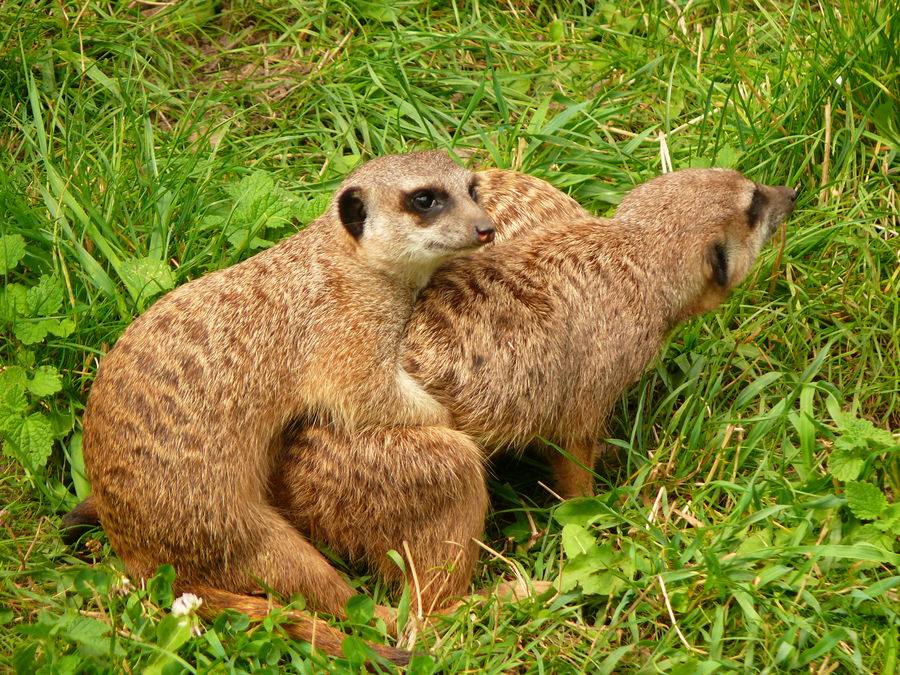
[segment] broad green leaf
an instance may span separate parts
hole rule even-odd
[[[592,523],[596,519],[609,512],[610,510],[601,500],[594,498],[569,499],[559,506],[554,512],[554,518],[562,525],[572,524],[581,525],[587,525]]]
[[[108,652],[109,648],[109,640],[105,636],[111,631],[111,626],[103,621],[87,617],[75,615],[67,624],[61,632],[68,640],[77,644],[79,650],[91,656],[99,656]]]
[[[856,448],[840,448],[836,447],[832,452],[828,460],[829,470],[834,477],[843,482],[855,480],[859,475],[865,463],[867,453]]]
[[[888,506],[879,516],[879,519],[873,524],[881,531],[892,534],[895,537],[900,537],[900,503],[896,503]]]
[[[374,616],[375,610],[374,600],[370,597],[365,595],[356,595],[349,598],[346,603],[346,610],[349,620],[361,624],[366,624],[370,622]]]
[[[119,268],[120,274],[134,300],[151,298],[174,287],[175,279],[170,267],[164,261],[154,258],[144,257],[122,261]]]
[[[556,19],[547,26],[548,37],[550,41],[556,43],[561,42],[564,36],[564,24],[560,19]]]
[[[331,157],[331,166],[340,174],[347,174],[361,162],[361,156],[358,154],[336,154]],[[409,114],[414,114],[414,109],[410,109],[406,111]]]
[[[617,575],[610,570],[613,560],[610,547],[601,547],[597,546],[591,552],[573,557],[567,560],[561,574],[560,585],[560,590],[565,591],[580,586],[583,592],[588,595],[611,595],[623,587],[624,583]]]
[[[45,397],[56,393],[62,389],[62,384],[60,375],[56,368],[52,366],[41,366],[36,370],[32,379],[27,385],[29,391],[33,394],[39,397]]]
[[[745,152],[730,145],[724,145],[716,155],[715,166],[719,167],[730,168],[736,167],[741,157]]]
[[[175,574],[174,567],[170,564],[163,564],[158,569],[156,575],[147,582],[147,588],[151,595],[151,599],[158,605],[163,606],[170,606],[175,598],[172,585],[175,579]]]
[[[75,322],[68,318],[63,318],[49,327],[49,332],[59,337],[68,337],[73,333],[76,327]]]
[[[271,246],[272,242],[256,235],[268,229],[278,229],[289,225],[292,219],[298,216],[301,206],[295,198],[284,190],[276,187],[273,180],[265,171],[256,171],[236,184],[225,189],[235,202],[234,210],[225,227],[225,234],[231,244],[238,249],[249,248],[253,249]]]
[[[342,642],[342,650],[344,655],[351,664],[352,668],[351,672],[358,672],[368,657],[369,651],[364,641],[360,638],[356,636],[347,636]]]
[[[0,392],[6,393],[12,387],[18,387],[25,388],[27,381],[27,374],[24,368],[20,366],[6,366],[0,373]]]
[[[896,442],[890,432],[876,427],[870,420],[844,413],[838,420],[840,436],[835,441],[835,447],[849,448],[862,447],[868,447],[870,442],[874,443],[878,449],[893,446]]]
[[[27,377],[23,368],[19,366],[10,366],[0,373],[0,432],[8,432],[14,424],[18,424],[27,409],[28,405],[25,395]]]
[[[175,652],[191,638],[191,620],[189,616],[177,617],[169,613],[160,622],[157,627],[157,646],[164,651],[157,656],[153,662],[143,669],[144,675],[161,675],[168,665],[177,661]]]
[[[367,0],[356,0],[352,3],[358,14],[366,18],[383,23],[392,23],[396,21],[399,15],[394,2],[375,2]]]
[[[0,322],[12,322],[16,317],[24,315],[27,310],[27,297],[28,289],[20,284],[14,283],[6,285],[3,289],[0,289]]]
[[[231,220],[248,227],[255,225],[259,227],[282,227],[289,223],[296,206],[296,201],[289,194],[275,186],[272,178],[262,171],[256,171],[248,177],[243,179],[232,192],[235,202],[235,211]]]
[[[28,289],[26,296],[26,307],[27,315],[33,317],[43,317],[55,314],[60,310],[63,302],[63,288],[56,277],[44,274],[40,277],[38,284]]]
[[[738,555],[742,555],[749,554],[767,547],[771,545],[771,532],[767,529],[754,531],[749,534],[745,533],[740,538],[740,543],[737,549]]]
[[[31,345],[40,342],[51,332],[59,327],[60,322],[54,319],[43,319],[39,320],[21,320],[17,322],[13,331],[14,336],[25,345]]]
[[[873,523],[868,523],[854,529],[849,537],[849,541],[854,544],[858,544],[863,543],[871,545],[889,552],[893,552],[896,546],[898,534],[886,531],[881,527],[882,521],[880,520]]]
[[[570,523],[565,525],[562,530],[562,540],[563,548],[568,558],[574,558],[579,555],[585,554],[594,550],[597,546],[596,538],[589,533],[585,528],[579,525]]]
[[[433,657],[424,653],[419,653],[412,657],[406,669],[406,675],[431,675],[437,671],[437,665]]]
[[[157,627],[157,642],[160,647],[170,651],[175,651],[189,639],[191,634],[191,617],[187,615],[179,616],[170,613],[161,620]]]
[[[4,275],[17,266],[25,254],[25,240],[21,235],[15,234],[9,235],[0,235],[0,275]]]
[[[301,223],[306,224],[312,222],[326,211],[330,203],[330,199],[326,196],[319,195],[307,199],[303,202],[298,204],[296,209],[295,216]]]
[[[868,482],[850,482],[845,485],[844,491],[848,507],[858,518],[865,520],[874,520],[887,508],[887,501],[884,495],[878,487]]]
[[[13,444],[12,451],[29,464],[29,468],[34,469],[44,467],[52,451],[53,437],[52,428],[48,420],[40,413],[33,413],[27,417],[14,420],[8,427],[6,433],[9,442]]]

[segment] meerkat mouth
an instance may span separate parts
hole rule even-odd
[[[459,246],[453,246],[434,241],[428,244],[427,248],[430,250],[443,251],[450,254],[458,252],[464,252],[473,251],[479,249],[484,244],[477,242],[471,244]]]

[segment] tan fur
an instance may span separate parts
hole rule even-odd
[[[488,218],[471,197],[473,176],[439,152],[383,157],[359,167],[342,183],[329,211],[302,232],[236,266],[204,276],[167,294],[131,325],[103,361],[92,388],[84,418],[84,456],[99,516],[112,544],[134,577],[148,578],[162,562],[174,564],[180,589],[212,587],[225,593],[207,597],[208,607],[227,595],[261,592],[259,581],[286,597],[302,592],[315,608],[340,617],[353,591],[330,564],[269,502],[268,480],[279,454],[281,432],[292,419],[314,420],[348,434],[385,425],[442,424],[450,419],[446,411],[401,369],[398,346],[417,292],[437,265],[462,250],[475,248],[493,235]],[[422,189],[441,196],[443,207],[423,215],[412,208],[410,199]],[[360,477],[367,482],[384,480],[384,468],[376,465],[377,475]],[[457,433],[459,445],[475,445]],[[470,469],[480,477],[480,464]]]
[[[303,533],[353,557],[365,559],[388,580],[402,582],[400,571],[385,555],[391,548],[402,552],[405,541],[419,576],[422,611],[436,610],[450,598],[466,591],[478,556],[471,540],[480,536],[487,507],[481,450],[462,434],[448,429],[398,427],[352,432],[317,427],[307,431],[304,419],[289,429],[286,442],[291,454],[275,460],[270,499]],[[509,171],[491,170],[477,174],[478,197],[491,216],[499,239],[518,236],[540,223],[584,218],[590,216],[579,204],[540,179]],[[91,497],[63,518],[63,527],[70,542],[97,518],[95,500]],[[420,391],[422,386],[410,379],[409,384]]]

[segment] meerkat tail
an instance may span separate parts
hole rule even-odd
[[[72,546],[89,530],[100,525],[99,515],[97,511],[95,500],[91,495],[62,517],[60,532],[61,539],[68,546]]]
[[[282,605],[270,603],[266,598],[234,593],[202,585],[191,584],[182,589],[197,594],[204,602],[197,611],[203,619],[212,620],[223,610],[232,609],[247,615],[251,620],[260,621],[266,618],[272,609]],[[310,643],[317,649],[331,656],[343,657],[342,642],[348,636],[325,621],[296,611],[289,611],[284,614],[291,621],[281,625],[289,637]],[[407,665],[412,653],[398,648],[366,642],[367,646],[376,654],[390,662],[399,665]]]

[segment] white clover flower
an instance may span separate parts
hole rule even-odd
[[[135,588],[130,579],[126,576],[120,574],[113,582],[111,586],[113,591],[119,596],[123,597],[129,594],[135,590]]]
[[[184,593],[173,602],[171,612],[175,617],[187,616],[193,613],[202,603],[202,599],[191,593]]]

